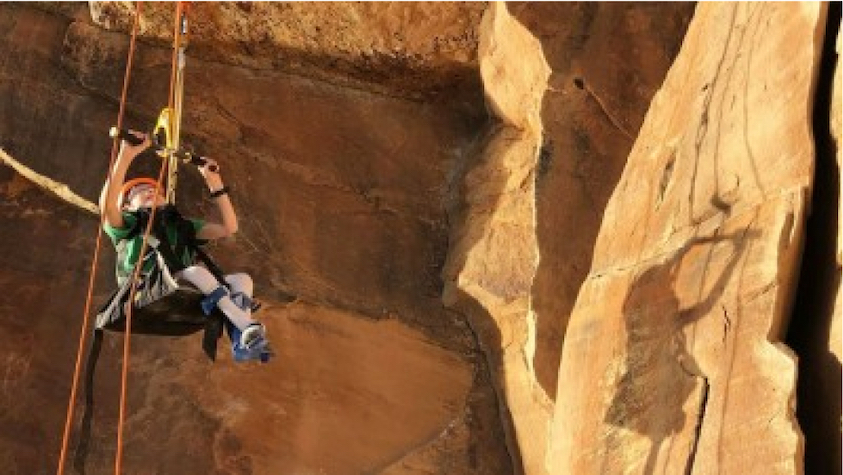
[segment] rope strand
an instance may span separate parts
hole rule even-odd
[[[158,207],[153,204],[143,237],[141,248],[133,271],[131,287],[126,314],[123,351],[123,364],[121,376],[121,386],[117,441],[115,464],[115,475],[120,475],[122,470],[122,459],[124,442],[123,438],[126,413],[126,404],[128,389],[128,379],[131,338],[131,331],[135,298],[137,290],[138,279],[143,266],[143,259],[149,246],[148,243]],[[183,7],[182,2],[177,2],[174,36],[174,52],[170,88],[170,107],[172,107],[175,91],[175,77],[177,65],[177,53],[179,42],[179,32]],[[169,160],[162,160],[154,194],[156,201],[163,188],[164,176],[169,170]]]
[[[152,227],[156,214],[157,206],[153,205],[144,233],[141,248],[132,275],[132,283],[127,308],[124,334],[123,357],[123,362],[121,376],[121,386],[117,438],[117,442],[115,462],[115,475],[120,475],[122,468],[123,439],[126,410],[131,333],[134,304],[139,276],[147,249]],[[154,195],[156,200],[162,189],[162,184],[167,165],[167,161],[162,161],[157,181]]]
[[[173,123],[179,120],[176,114],[173,113],[177,103],[177,88],[180,85],[178,79],[179,75],[178,71],[178,67],[181,42],[181,31],[182,17],[186,14],[184,10],[184,2],[177,2],[174,22],[173,39],[173,51],[171,61],[171,68],[170,83],[168,99],[168,108],[170,112],[170,122],[168,125],[173,143],[177,148],[178,144],[179,125]],[[167,175],[167,190],[166,197],[169,203],[174,203],[175,194],[174,190],[175,186],[177,162],[172,155],[163,159],[168,162]]]
[[[168,102],[168,106],[171,110],[174,107],[175,91],[178,57],[178,49],[180,45],[180,36],[181,19],[183,12],[183,2],[177,2],[174,26],[173,51],[172,58],[171,72]]]
[[[57,470],[57,475],[63,475],[73,418],[83,356],[87,342],[89,318],[102,238],[102,216],[98,227],[94,253],[89,275],[89,281],[81,331],[74,372],[68,404],[60,454]],[[117,127],[121,129],[125,113],[125,104],[130,81],[142,3],[137,1],[129,49],[117,120]],[[106,180],[111,175],[116,159],[120,139],[114,138],[112,145],[111,155]]]

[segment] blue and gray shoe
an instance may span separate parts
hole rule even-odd
[[[229,333],[232,343],[232,353],[234,360],[239,362],[251,360],[259,360],[264,363],[268,362],[270,357],[274,355],[269,346],[264,325],[256,322],[250,325],[242,332],[233,325],[229,325]]]

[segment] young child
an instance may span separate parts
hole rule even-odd
[[[140,178],[125,182],[126,173],[133,160],[151,144],[146,134],[131,133],[144,141],[136,146],[123,141],[111,175],[106,181],[101,194],[99,204],[104,216],[104,230],[116,247],[126,246],[125,258],[117,263],[118,286],[131,276],[142,246],[144,232],[132,232],[138,220],[137,211],[157,207],[156,215],[168,205],[164,196],[155,192],[156,180],[149,178]],[[179,227],[174,226],[165,233],[170,247],[180,250],[176,253],[184,268],[176,273],[173,277],[189,282],[210,299],[203,300],[203,306],[209,302],[216,305],[228,319],[233,351],[235,360],[262,359],[269,352],[265,327],[251,317],[253,285],[251,278],[243,273],[223,276],[229,288],[221,284],[207,268],[196,264],[196,255],[187,247],[178,245],[178,241],[186,239],[178,233]],[[195,219],[188,220],[195,231],[195,237],[200,240],[211,240],[232,236],[238,229],[238,220],[219,173],[219,167],[215,161],[208,159],[199,169],[218,207],[221,217],[221,223],[207,222]]]

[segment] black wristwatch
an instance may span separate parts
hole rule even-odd
[[[230,190],[229,190],[228,186],[224,186],[218,190],[214,191],[210,193],[211,198],[216,198],[229,193]]]

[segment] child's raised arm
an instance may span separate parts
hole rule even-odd
[[[121,211],[118,207],[118,200],[125,178],[129,166],[136,156],[145,150],[150,144],[149,138],[144,134],[136,132],[131,132],[136,136],[145,140],[139,145],[135,146],[131,145],[124,141],[121,141],[121,147],[117,158],[115,162],[113,171],[105,183],[100,196],[99,203],[100,211],[104,216],[105,223],[115,228],[122,228],[124,224]]]
[[[237,232],[238,228],[238,220],[228,194],[228,188],[224,186],[219,170],[219,166],[214,160],[206,158],[206,162],[203,166],[199,167],[200,172],[204,178],[214,201],[216,202],[222,218],[222,223],[206,223],[199,231],[197,237],[201,239],[216,239],[230,236]]]

